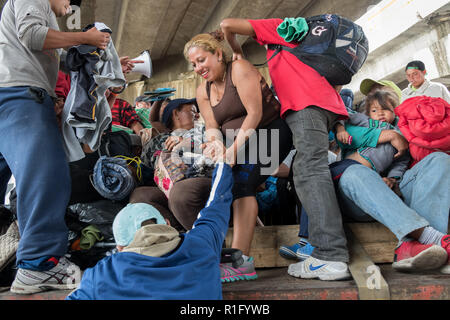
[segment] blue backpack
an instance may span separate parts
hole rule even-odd
[[[288,51],[294,55],[305,64],[315,69],[319,74],[323,76],[333,85],[344,85],[350,83],[352,76],[361,68],[367,57],[368,53],[368,41],[361,27],[353,22],[340,16],[333,14],[325,14],[306,18],[309,29],[307,34],[296,47],[292,48],[280,45],[269,44],[268,49],[275,50],[274,54],[265,62],[269,61],[282,50]]]

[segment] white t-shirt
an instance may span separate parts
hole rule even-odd
[[[450,103],[450,95],[448,89],[442,84],[437,82],[433,82],[425,80],[423,84],[417,89],[413,89],[411,84],[406,88],[402,91],[402,102],[409,98],[419,96],[423,96],[436,97],[441,98]]]

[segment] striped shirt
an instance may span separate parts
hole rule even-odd
[[[131,128],[132,123],[137,122],[142,123],[139,117],[132,106],[129,103],[122,99],[116,98],[113,107],[111,108],[112,118],[112,125],[119,125]]]

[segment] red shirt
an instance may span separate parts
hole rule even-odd
[[[112,118],[112,125],[120,125],[131,128],[132,123],[137,122],[141,123],[140,119],[131,105],[126,101],[116,97],[113,107],[111,108]]]
[[[328,81],[315,70],[302,62],[296,57],[290,53],[283,50],[268,62],[269,72],[273,85],[281,104],[281,117],[288,110],[298,111],[310,106],[317,106],[343,116],[342,118],[347,118],[348,114],[344,104],[338,92],[330,85]],[[251,24],[256,34],[255,39],[260,45],[271,44],[278,44],[290,47],[295,47],[296,43],[289,43],[279,36],[276,29],[283,20],[279,19],[265,19],[261,20],[248,20]],[[267,49],[267,60],[271,57],[275,50]]]

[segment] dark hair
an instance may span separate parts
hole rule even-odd
[[[168,127],[168,129],[173,130],[174,125],[173,118],[173,111],[175,111],[179,112],[184,106],[184,104],[182,104],[178,106],[174,109],[173,109],[171,113],[172,113],[169,118],[167,122],[166,127]]]
[[[410,68],[416,68],[421,71],[423,71],[425,70],[425,66],[423,62],[418,60],[415,60],[408,63],[405,69],[405,71],[409,69]]]
[[[393,112],[394,112],[394,108],[399,105],[399,100],[398,96],[395,92],[391,91],[378,90],[373,93],[367,96],[365,100],[365,111],[367,115],[369,115],[371,106],[374,101],[377,101],[380,106],[383,110],[389,110]]]
[[[157,223],[157,219],[155,218],[150,218],[152,219],[148,219],[144,221],[141,223],[141,227],[148,225],[156,224]]]

